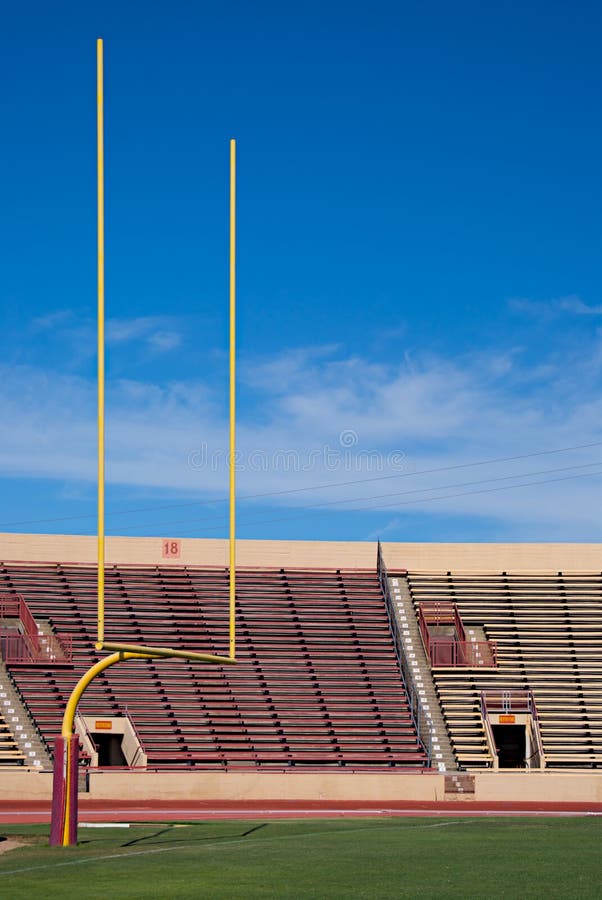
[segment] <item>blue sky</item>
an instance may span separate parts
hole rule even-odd
[[[227,408],[227,254],[228,140],[237,137],[239,162],[239,517],[240,537],[317,539],[458,540],[600,540],[602,449],[601,143],[600,116],[602,10],[590,3],[318,3],[105,3],[16,4],[5,13],[0,41],[2,139],[1,161],[0,406],[5,427],[0,453],[1,530],[93,533],[95,525],[95,38],[105,39],[107,280],[107,508],[110,533],[211,537],[225,535]]]

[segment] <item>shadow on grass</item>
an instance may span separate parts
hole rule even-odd
[[[157,839],[174,832],[174,825],[169,825],[155,832],[136,838],[126,841],[119,846],[125,848],[150,843],[154,845],[175,844],[182,842],[191,844],[191,834],[184,832],[181,838],[162,840]],[[194,836],[192,840],[200,843],[208,841],[216,842],[234,838],[243,838],[248,836],[259,830],[267,827],[268,823],[261,823],[241,832],[239,831],[220,835]]]

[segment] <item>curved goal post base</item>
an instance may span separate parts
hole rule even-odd
[[[67,737],[60,736],[56,739],[54,745],[54,763],[50,842],[51,846],[64,846],[77,844],[79,738],[75,733]]]
[[[189,653],[162,648],[138,647],[134,645],[103,645],[105,650],[117,646],[121,649],[96,663],[82,676],[71,694],[64,713],[61,736],[55,740],[54,751],[53,787],[50,838],[50,846],[71,846],[77,844],[79,736],[73,732],[75,715],[78,704],[84,692],[94,679],[106,669],[116,663],[133,659],[147,659],[173,657],[193,659],[216,664],[235,664],[235,659],[204,654]]]

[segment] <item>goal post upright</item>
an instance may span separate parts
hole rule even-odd
[[[104,113],[103,40],[99,38],[97,42],[97,267],[98,289],[97,344],[98,369],[97,378],[97,436],[97,466],[98,470],[97,487],[97,649],[102,649],[104,637],[105,539],[105,333],[105,288],[104,267],[105,259],[104,236]]]
[[[97,631],[96,650],[113,650],[121,648],[114,643],[110,646],[105,643],[105,251],[104,190],[104,67],[103,40],[98,37],[96,45],[97,79],[97,286],[98,294],[97,317]],[[236,139],[230,139],[229,263],[229,553],[229,659],[235,660],[236,644],[235,616],[236,604]]]
[[[236,588],[236,142],[233,138],[230,142],[230,207],[229,262],[229,382],[229,545],[229,656],[234,660],[236,647],[235,620]]]
[[[96,651],[112,651],[110,655],[99,660],[82,675],[72,692],[65,709],[60,737],[55,740],[50,845],[71,846],[77,842],[79,737],[74,731],[75,714],[82,695],[91,682],[108,667],[122,661],[176,658],[217,665],[235,665],[236,636],[235,627],[236,597],[236,140],[230,140],[229,314],[229,435],[230,443],[229,466],[229,656],[223,656],[166,647],[153,647],[105,641],[105,291],[104,190],[104,129],[103,40],[98,38],[96,44],[97,80],[97,285],[98,289],[97,326],[97,607],[97,630]]]

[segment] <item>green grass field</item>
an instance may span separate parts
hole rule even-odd
[[[598,898],[601,893],[601,820],[593,818],[421,818],[242,821],[217,821],[190,824],[136,825],[129,828],[81,829],[77,848],[48,848],[46,826],[0,826],[3,837],[25,841],[27,845],[0,855],[0,898],[84,898],[90,900],[105,898],[309,898]]]

